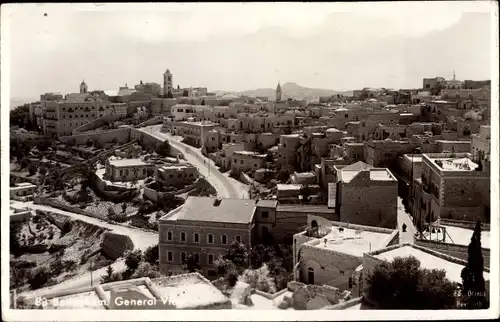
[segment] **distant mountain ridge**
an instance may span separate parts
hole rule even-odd
[[[308,88],[292,82],[288,82],[281,86],[282,92],[282,99],[286,99],[290,98],[297,99],[313,99],[319,97],[326,96],[330,96],[338,94],[343,94],[345,95],[350,93],[352,96],[352,91],[344,92],[333,90],[328,89]],[[267,97],[271,100],[275,100],[276,90],[275,88],[259,88],[261,89],[248,90],[236,93],[242,95],[252,96]]]

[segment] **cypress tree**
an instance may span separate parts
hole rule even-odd
[[[481,241],[481,223],[478,219],[468,248],[468,261],[467,266],[464,267],[461,273],[462,281],[462,294],[464,301],[465,307],[469,309],[486,309],[488,305],[486,296],[486,292],[485,282],[483,274],[484,268],[484,262],[482,254]]]

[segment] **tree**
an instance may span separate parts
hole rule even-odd
[[[242,271],[244,269],[248,267],[249,263],[249,248],[245,244],[234,241],[228,249],[226,254],[223,258],[232,262],[238,269]]]
[[[129,271],[134,271],[139,265],[142,259],[142,251],[138,249],[138,250],[131,251],[127,252],[126,256],[125,257],[125,263]]]
[[[173,95],[171,91],[169,90],[166,96],[168,98],[173,98]]]
[[[125,201],[122,205],[122,212],[125,213],[126,213],[127,208],[127,204]]]
[[[9,240],[10,244],[10,253],[14,255],[16,257],[20,255],[21,255],[21,246],[19,242],[19,234],[21,231],[21,225],[17,223],[11,221],[9,230],[10,236]]]
[[[35,174],[36,174],[37,170],[37,167],[33,164],[29,164],[28,169],[29,175],[31,176]]]
[[[194,256],[193,254],[188,254],[185,259],[183,265],[184,263],[184,269],[191,273],[194,272],[198,271],[201,268],[198,262]]]
[[[106,275],[102,276],[101,279],[101,284],[103,284],[111,282],[113,277],[114,270],[112,266],[110,265],[108,265],[106,269]]]
[[[457,288],[457,284],[450,281],[446,278],[446,271],[433,269],[434,270],[422,269],[419,260],[412,256],[408,257],[396,257],[391,263],[384,262],[376,266],[373,272],[367,279],[367,289],[365,297],[368,301],[378,309],[397,309],[406,310],[431,309],[435,310],[442,309],[452,309],[456,308],[457,301],[455,296]]]
[[[146,249],[144,253],[144,260],[149,263],[153,265],[158,265],[159,263],[159,248],[158,243],[157,245],[151,246]]]
[[[205,101],[203,98],[200,104],[201,105],[205,105]]]
[[[186,88],[184,91],[183,89],[183,95],[181,96],[185,97],[188,97],[189,96],[189,92]]]
[[[41,175],[45,175],[47,172],[47,167],[43,166],[41,167],[40,167],[38,171]]]
[[[462,280],[462,295],[463,299],[466,304],[466,308],[471,309],[488,309],[488,300],[486,296],[486,288],[483,274],[484,268],[484,262],[482,254],[481,241],[481,223],[478,219],[468,248],[468,263],[462,270],[461,274]]]

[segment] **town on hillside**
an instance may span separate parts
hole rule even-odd
[[[487,308],[489,299],[491,90],[490,81],[449,79],[441,77],[424,78],[420,89],[363,88],[348,95],[336,94],[311,101],[287,98],[278,82],[274,99],[231,94],[217,95],[202,87],[174,87],[174,74],[166,68],[162,84],[141,81],[131,89],[126,85],[113,92],[98,90],[82,81],[76,94],[43,93],[39,100],[10,111],[10,284],[12,308],[65,309],[71,308],[136,309],[146,304],[148,309],[270,309],[282,310],[353,309],[456,309]]]

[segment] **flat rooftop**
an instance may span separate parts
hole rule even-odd
[[[392,235],[388,233],[367,231],[360,229],[355,229],[343,228],[343,231],[340,231],[338,226],[332,226],[331,232],[322,238],[314,239],[317,243],[313,247],[326,249],[358,257],[362,257],[364,253],[368,253],[380,249],[385,248],[389,242]],[[324,242],[325,238],[328,242]]]
[[[467,158],[430,158],[438,167],[444,171],[474,171],[478,166],[478,164],[474,162]]]
[[[457,244],[457,245],[468,246],[470,242],[471,238],[473,234],[473,229],[464,228],[460,227],[452,226],[442,225],[446,230],[447,235],[446,238],[446,243]],[[490,249],[491,239],[491,235],[490,231],[484,230],[481,233],[481,247],[485,249]],[[428,238],[432,238],[434,240],[442,241],[442,232],[437,233],[432,233],[432,235],[425,236]]]
[[[329,208],[325,205],[309,205],[289,204],[278,204],[277,207],[277,212],[296,212],[312,214],[323,213],[335,213],[335,209],[333,208]]]
[[[422,161],[422,157],[423,156],[419,155],[403,154],[405,155],[403,156],[407,161],[415,163],[421,163]]]
[[[180,171],[188,169],[195,168],[194,166],[190,165],[163,165],[158,168],[158,171],[166,171],[171,170]]]
[[[136,159],[109,159],[109,164],[116,167],[124,167],[143,166],[147,166],[148,164],[138,158],[134,158]]]
[[[422,268],[433,269],[444,269],[446,272],[446,276],[450,281],[462,283],[461,272],[464,266],[456,263],[451,262],[445,259],[423,251],[409,245],[404,245],[404,246],[395,248],[373,256],[379,259],[390,262],[397,257],[402,257],[413,256],[419,260]],[[484,272],[484,276],[485,280],[489,280],[489,273]]]
[[[151,282],[164,298],[168,298],[170,303],[174,304],[177,309],[186,309],[218,303],[223,303],[229,300],[227,297],[213,285],[198,274],[184,274],[176,276],[153,279]]]

